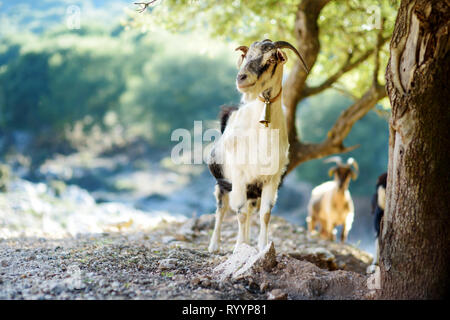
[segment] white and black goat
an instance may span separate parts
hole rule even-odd
[[[341,236],[341,241],[345,242],[352,225],[354,217],[354,205],[348,188],[351,178],[356,179],[358,174],[358,167],[357,163],[353,158],[349,158],[346,163],[342,163],[342,159],[337,156],[325,160],[325,162],[336,162],[336,165],[329,170],[329,175],[334,176],[334,180],[326,182],[316,187],[312,191],[311,198],[308,205],[308,215],[307,219],[308,229],[311,234],[318,224],[320,224],[320,238],[334,241],[336,238],[336,232],[335,228],[340,225],[343,225]]]
[[[381,220],[384,214],[386,198],[387,173],[383,173],[383,174],[379,176],[377,182],[376,187],[376,191],[372,198],[372,213],[374,216],[374,225],[376,233],[376,256],[373,262],[374,265],[378,265],[379,255],[379,245],[378,243],[380,231],[380,226]]]
[[[242,52],[238,62],[239,71],[236,80],[237,89],[243,94],[239,108],[228,107],[222,110],[221,119],[222,136],[214,143],[208,163],[210,171],[217,181],[214,194],[217,202],[214,231],[209,246],[209,252],[219,251],[221,224],[225,213],[230,210],[236,212],[239,228],[235,249],[241,244],[250,242],[250,216],[254,211],[259,210],[260,222],[260,231],[258,241],[258,247],[261,251],[268,243],[268,227],[272,208],[276,201],[279,184],[288,162],[289,143],[285,117],[281,102],[282,90],[283,67],[287,60],[287,56],[281,49],[285,48],[293,50],[303,63],[306,71],[308,71],[303,59],[298,51],[290,44],[284,41],[273,42],[268,39],[253,43],[250,47],[241,46],[236,49]]]

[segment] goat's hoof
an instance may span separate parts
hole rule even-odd
[[[220,248],[218,244],[216,243],[211,243],[208,248],[208,251],[211,253],[215,253],[219,252]]]
[[[265,251],[264,250],[267,246],[267,244],[261,243],[262,244],[258,244],[258,248],[259,252]]]

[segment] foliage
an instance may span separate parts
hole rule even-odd
[[[36,134],[46,132],[61,135],[78,121],[83,121],[87,129],[98,125],[106,129],[107,115],[114,111],[120,124],[134,130],[138,128],[156,144],[167,145],[170,140],[170,132],[179,127],[192,128],[194,119],[214,119],[218,112],[218,106],[224,103],[236,102],[238,98],[234,85],[234,66],[228,57],[222,55],[200,55],[192,50],[179,57],[175,49],[181,41],[186,41],[187,37],[168,36],[164,33],[150,39],[134,31],[125,32],[114,29],[114,36],[110,30],[86,27],[80,32],[61,29],[50,31],[42,36],[27,34],[20,37],[2,39],[0,49],[0,109],[1,115],[0,128],[5,130],[18,129],[31,131]]]
[[[45,41],[36,41],[32,36],[28,37],[28,43],[35,43],[37,47],[32,47],[26,43],[15,43],[21,46],[21,55],[4,65],[4,71],[0,76],[1,91],[3,99],[2,110],[4,126],[35,131],[50,130],[57,132],[62,132],[65,126],[83,118],[88,114],[95,121],[100,121],[107,110],[115,108],[118,99],[124,87],[124,80],[121,74],[121,61],[106,51],[106,45],[115,45],[109,39],[92,35],[87,37],[82,37],[64,34],[47,38]],[[95,50],[95,44],[105,46],[103,51]],[[72,51],[76,44],[77,49]],[[119,44],[115,43],[117,49]]]
[[[135,106],[133,115],[128,114],[129,121],[134,122],[138,119],[143,120],[152,127],[152,141],[156,144],[167,145],[170,137],[170,132],[177,128],[192,128],[194,120],[216,119],[220,105],[225,103],[229,104],[238,102],[239,97],[234,85],[235,69],[229,57],[221,51],[213,54],[198,54],[198,46],[191,48],[186,46],[183,55],[180,55],[178,50],[179,44],[185,42],[193,36],[188,37],[180,37],[158,44],[158,52],[144,62],[139,74],[139,78],[135,76],[127,93],[123,100],[123,107],[131,111],[130,105]],[[122,114],[126,115],[125,109]]]
[[[129,10],[129,26],[151,32],[162,25],[173,32],[188,30],[201,30],[221,39],[247,45],[255,41],[267,38],[274,40],[285,40],[295,44],[294,29],[295,17],[300,0],[286,0],[282,1],[270,0],[251,0],[247,1],[231,0],[215,1],[211,0],[193,1],[164,0],[155,2],[142,14]],[[383,18],[385,18],[383,36],[388,37],[392,32],[398,6],[397,1],[393,0],[360,0],[342,1],[336,0],[329,3],[322,11],[318,21],[320,32],[321,51],[311,74],[308,78],[308,82],[313,85],[322,81],[338,70],[346,61],[351,52],[353,61],[375,45],[378,28]],[[346,90],[358,97],[370,84],[374,61],[373,59],[361,64],[338,81],[337,86]],[[381,70],[385,70],[388,57],[388,41],[381,49]],[[388,104],[385,99],[382,105],[387,108]],[[383,75],[379,75],[380,80],[384,79]]]

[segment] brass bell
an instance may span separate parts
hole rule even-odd
[[[259,123],[263,124],[267,128],[270,122],[270,104],[272,104],[268,101],[267,101],[265,102],[264,103],[264,108],[261,117],[259,121]]]

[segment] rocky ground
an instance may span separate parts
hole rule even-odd
[[[237,230],[235,218],[231,215],[225,218],[222,234],[222,252],[218,254],[208,254],[207,247],[214,220],[214,215],[203,215],[181,222],[167,222],[163,220],[157,227],[147,231],[127,231],[127,224],[118,232],[107,232],[81,235],[59,239],[39,238],[5,238],[0,241],[0,299],[369,299],[373,294],[367,287],[368,276],[364,274],[373,257],[351,246],[310,238],[303,228],[292,225],[282,218],[274,216],[271,221],[271,235],[274,245],[259,255],[253,247],[243,245],[234,255],[232,252]],[[257,237],[257,216],[253,219],[252,234],[253,242]]]

